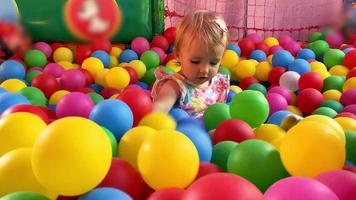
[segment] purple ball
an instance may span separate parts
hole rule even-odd
[[[284,87],[280,86],[274,86],[276,87],[271,87],[273,88],[269,89],[268,93],[276,93],[282,95],[284,97],[288,104],[290,104],[292,99],[291,93],[292,92]]]
[[[356,104],[352,104],[350,105],[349,105],[345,107],[344,108],[341,112],[347,112],[352,113],[356,115]]]
[[[157,47],[153,47],[152,49],[151,47],[151,50],[157,53],[160,59],[160,64],[163,65],[167,56],[166,54],[161,48]]]
[[[343,38],[341,34],[337,33],[332,33],[330,34],[326,37],[327,44],[328,43],[330,47],[330,48],[334,48],[337,49],[341,46],[343,42]]]
[[[342,104],[345,106],[351,105],[352,104],[356,104],[356,88],[354,89],[350,89],[345,92],[341,95],[340,102]]]
[[[291,42],[290,42],[286,44],[283,46],[285,50],[289,51],[293,56],[297,56],[297,54],[301,49],[300,43],[299,45],[297,42],[293,41]]]
[[[136,37],[131,43],[131,49],[137,53],[139,55],[140,55],[146,51],[149,50],[150,46],[150,45],[146,38],[140,37]]]
[[[288,108],[288,104],[286,100],[282,95],[275,93],[268,93],[266,96],[266,98],[269,104],[269,115],[270,115],[278,111],[285,110],[289,109]]]
[[[34,44],[33,43],[33,48],[39,50],[43,52],[47,58],[50,58],[52,54],[52,52],[53,52],[51,47],[48,43],[42,42],[38,42]]]
[[[53,75],[54,77],[59,78],[64,72],[65,71],[64,68],[60,65],[56,63],[50,63],[46,65],[43,71],[43,72]]]
[[[288,35],[284,35],[286,34],[282,35],[281,35],[278,37],[279,45],[283,46],[293,41],[293,39]]]
[[[70,91],[73,91],[80,88],[85,86],[85,76],[80,70],[76,69],[70,69],[72,70],[67,70],[61,75],[60,80],[60,85],[62,89]]]
[[[71,116],[77,116],[81,117],[88,118],[91,110],[93,109],[94,105],[94,103],[91,98],[87,95],[83,93],[79,92],[73,92],[66,95],[57,103],[56,110],[56,114],[59,118]]]
[[[284,50],[282,49],[284,48],[278,45],[276,45],[272,46],[269,50],[269,53],[272,54],[273,54],[278,51],[280,50]]]
[[[251,33],[247,35],[247,38],[254,42],[256,44],[261,43],[262,42],[262,38],[256,33]]]
[[[271,186],[268,189],[265,193],[264,198],[266,200],[339,200],[335,193],[325,185],[316,180],[309,178],[304,177],[300,177],[294,176],[296,177],[290,177],[282,179],[276,182]]]

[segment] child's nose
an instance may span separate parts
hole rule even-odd
[[[207,66],[202,66],[201,68],[200,66],[200,71],[198,71],[202,74],[207,74],[209,70],[209,67]]]

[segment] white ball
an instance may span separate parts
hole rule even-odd
[[[300,76],[297,72],[292,71],[288,71],[284,73],[283,73],[280,78],[279,83],[281,86],[286,88],[292,91],[294,91],[298,90],[298,83]]]

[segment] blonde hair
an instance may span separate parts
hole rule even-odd
[[[175,44],[175,50],[178,52],[184,40],[189,46],[192,41],[198,38],[203,40],[205,44],[209,47],[213,47],[219,45],[226,47],[228,43],[228,30],[226,24],[223,19],[223,18],[219,16],[215,13],[210,11],[202,10],[198,10],[185,15],[177,26]]]

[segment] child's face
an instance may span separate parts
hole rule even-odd
[[[194,39],[189,46],[184,41],[182,46],[176,54],[176,56],[180,62],[182,67],[181,71],[186,78],[191,82],[199,85],[211,80],[217,73],[225,48],[221,45],[210,48],[200,39]]]

